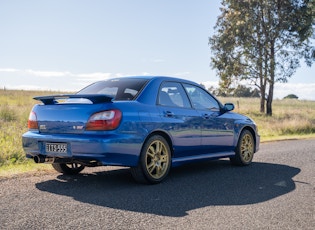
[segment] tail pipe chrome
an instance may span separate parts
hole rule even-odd
[[[55,159],[54,157],[48,157],[41,155],[36,155],[38,156],[34,156],[34,162],[37,163],[54,163]]]

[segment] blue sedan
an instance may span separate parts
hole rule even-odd
[[[59,172],[65,174],[77,174],[87,167],[110,165],[130,167],[132,176],[137,182],[153,184],[158,183],[165,179],[171,168],[185,163],[210,159],[229,158],[232,164],[239,165],[249,165],[252,161],[254,153],[258,151],[260,140],[255,123],[248,117],[232,112],[234,105],[230,103],[223,105],[213,96],[198,84],[187,80],[169,77],[126,77],[100,81],[90,85],[75,94],[35,97],[40,103],[34,106],[29,116],[28,125],[28,130],[22,137],[24,149],[28,158],[32,158],[37,163],[49,163]]]

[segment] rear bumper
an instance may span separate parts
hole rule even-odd
[[[58,135],[42,134],[30,131],[23,134],[22,139],[23,148],[27,156],[31,158],[39,155],[47,157],[64,158],[70,158],[79,161],[96,161],[101,165],[113,165],[133,167],[137,165],[142,145],[142,141],[138,136],[127,134],[116,135],[114,134],[104,135],[80,134],[60,134]],[[67,143],[67,153],[46,153],[45,143]]]

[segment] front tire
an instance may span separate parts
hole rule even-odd
[[[62,163],[53,163],[52,166],[57,172],[62,173],[66,175],[75,175],[80,173],[85,167],[84,165],[76,163],[66,163],[68,164]]]
[[[137,167],[131,167],[131,173],[134,179],[139,183],[154,184],[161,183],[159,182],[163,181],[168,174],[170,170],[171,164],[171,153],[169,145],[167,141],[161,136],[156,135],[149,138],[145,143],[141,152],[140,157],[140,161]]]
[[[241,134],[236,148],[235,155],[235,156],[230,158],[231,163],[234,165],[245,166],[251,164],[254,154],[255,150],[255,146],[254,139],[252,133],[248,130],[243,130]]]

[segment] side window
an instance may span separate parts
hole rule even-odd
[[[179,107],[186,108],[191,108],[191,106],[188,99],[184,89],[183,89],[182,85],[176,82],[163,82],[160,87],[157,102],[157,104],[165,106]]]
[[[193,85],[185,84],[184,83],[184,87],[192,103],[194,108],[198,109],[202,109],[219,110],[220,108],[219,104],[218,103],[208,92],[201,88]]]

